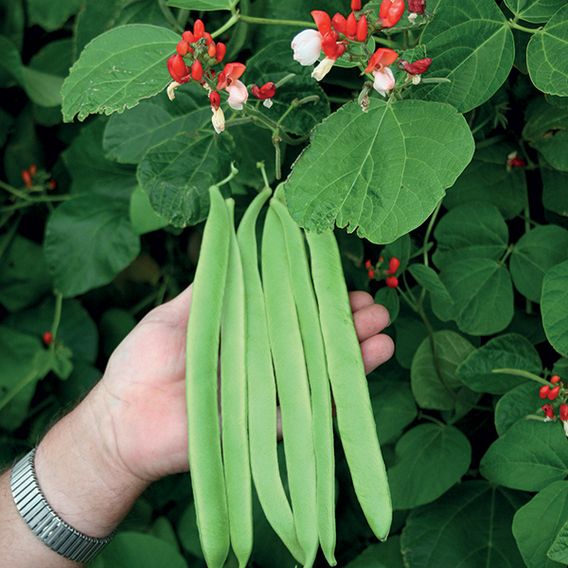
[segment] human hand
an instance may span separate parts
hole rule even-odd
[[[185,385],[185,363],[186,331],[192,293],[191,286],[173,300],[151,311],[124,340],[112,355],[103,379],[90,396],[97,397],[97,407],[104,416],[100,423],[105,439],[105,445],[114,455],[115,461],[129,473],[147,482],[188,469]],[[373,299],[367,292],[352,292],[350,298],[356,332],[359,339],[366,372],[370,372],[390,358],[395,350],[391,337],[380,333],[389,324],[389,315],[385,308],[374,303]]]

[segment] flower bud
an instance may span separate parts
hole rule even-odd
[[[226,46],[224,43],[220,42],[216,44],[216,52],[215,57],[217,62],[221,62],[224,58],[226,53]]]
[[[397,288],[399,286],[399,282],[397,277],[393,276],[390,276],[386,278],[386,283],[387,287],[392,288]]]
[[[51,331],[45,331],[42,335],[42,337],[43,343],[47,346],[51,345],[53,342],[53,335]]]
[[[543,399],[547,398],[548,395],[550,390],[550,386],[548,385],[543,385],[539,390],[539,395],[541,399]]]
[[[195,42],[195,38],[192,32],[188,30],[182,33],[182,40],[186,41],[188,43],[193,43]]]
[[[421,15],[424,14],[426,6],[426,0],[408,0],[408,6],[409,12]]]
[[[546,419],[546,421],[550,421],[554,416],[554,410],[551,404],[546,404],[541,407],[545,415]]]
[[[395,275],[400,266],[400,261],[397,257],[392,257],[389,262],[388,274]]]
[[[203,69],[202,65],[200,61],[196,59],[193,63],[191,67],[191,75],[194,80],[198,82],[202,80],[203,76]]]
[[[551,400],[551,401],[556,399],[557,398],[561,388],[559,384],[558,386],[556,386],[551,389],[550,390],[548,394],[548,399]]]
[[[184,56],[188,53],[189,49],[189,45],[186,41],[182,40],[180,40],[176,46],[176,50],[179,55],[183,57]]]
[[[333,16],[332,21],[332,25],[335,31],[339,33],[345,34],[346,26],[346,20],[344,16],[338,13],[337,13]]]
[[[203,35],[205,31],[205,28],[203,23],[201,19],[197,19],[194,24],[193,32],[195,39],[196,40],[200,40]]]
[[[354,38],[357,31],[357,21],[354,13],[352,12],[351,12],[348,17],[346,21],[346,28],[345,35],[350,38]]]
[[[291,45],[293,52],[293,58],[301,64],[305,66],[314,64],[320,56],[322,44],[322,36],[317,30],[307,29],[301,32],[294,37],[291,43]]]
[[[550,380],[551,383],[553,384],[557,384],[561,382],[561,379],[559,375],[553,375]]]
[[[568,421],[568,404],[564,403],[560,405],[559,410],[559,415],[561,420],[564,421]]]
[[[367,19],[365,15],[362,15],[357,24],[356,38],[358,42],[362,42],[366,41],[368,33],[368,24]]]

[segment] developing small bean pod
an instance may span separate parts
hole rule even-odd
[[[231,228],[229,258],[222,318],[220,362],[221,367],[222,442],[231,544],[241,568],[247,565],[253,546],[252,501],[247,419],[247,390],[246,383],[245,336],[246,322],[243,274],[239,249],[233,223],[234,211],[234,201],[230,198],[227,203]]]
[[[290,269],[287,258],[283,229],[274,209],[270,208],[267,213],[262,240],[262,275],[270,340],[281,412],[284,445],[290,492],[298,540],[305,554],[305,566],[312,567],[318,548],[318,535],[316,501],[316,468],[312,435],[312,417],[309,387],[303,346],[290,278]]]
[[[270,202],[281,223],[284,234],[292,288],[299,321],[311,393],[313,424],[313,436],[316,466],[318,533],[322,549],[329,565],[336,565],[334,554],[336,540],[335,517],[335,476],[332,407],[328,371],[322,334],[319,321],[318,308],[312,282],[306,248],[302,231],[291,217],[285,205],[275,197]]]
[[[352,478],[355,491],[364,514],[375,535],[381,540],[387,539],[392,520],[392,508],[388,481],[377,435],[359,343],[355,331],[337,243],[332,231],[328,230],[320,234],[306,233],[311,256],[312,276],[318,302],[321,327],[323,334],[329,373],[336,409],[338,429]]]
[[[187,332],[186,359],[186,387],[190,470],[200,541],[208,568],[221,568],[227,558],[229,547],[229,525],[218,413],[218,352],[224,292],[229,257],[230,231],[228,210],[217,186],[212,186],[209,191],[211,203],[209,214],[204,231],[199,261],[194,279],[192,301]]]
[[[237,235],[241,256],[245,288],[246,354],[248,398],[248,419],[251,471],[258,499],[270,525],[299,563],[304,564],[304,554],[298,542],[292,511],[285,492],[280,475],[277,450],[277,402],[275,381],[270,348],[263,290],[258,265],[256,225],[259,214],[264,204],[272,193],[267,187],[253,201],[245,213],[238,227]]]

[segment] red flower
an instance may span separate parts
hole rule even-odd
[[[346,28],[346,18],[342,15],[336,12],[331,21],[333,29],[339,33],[345,34]]]
[[[558,375],[553,375],[550,380],[550,381],[552,384],[556,384],[560,382],[561,380],[560,376]]]
[[[426,0],[408,0],[408,6],[409,12],[417,14],[424,14],[426,6]]]
[[[548,394],[548,399],[551,400],[551,401],[556,399],[557,398],[561,388],[559,384],[558,386],[556,386],[551,389],[550,390]]]
[[[274,82],[268,82],[260,87],[256,85],[252,85],[251,90],[252,94],[257,98],[261,100],[271,99],[275,96],[276,92],[276,87]]]
[[[45,331],[42,335],[42,337],[43,343],[47,346],[51,345],[53,342],[53,335],[51,331]]]
[[[371,72],[375,70],[381,70],[386,67],[392,64],[398,58],[398,54],[394,50],[387,48],[378,48],[371,57],[365,70],[367,73]]]
[[[381,24],[383,28],[390,28],[396,25],[401,18],[405,8],[404,0],[383,0],[380,7],[379,15]]]
[[[362,15],[357,24],[356,39],[357,41],[362,42],[366,41],[368,34],[368,24],[367,19],[365,15]]]
[[[371,267],[368,271],[368,275],[369,279],[374,279],[375,276],[375,272]]]
[[[548,395],[550,390],[550,386],[546,385],[543,385],[539,390],[539,395],[541,399],[543,399],[547,398]]]
[[[310,13],[322,37],[331,31],[331,19],[328,13],[324,11],[320,10],[314,10]]]
[[[397,257],[392,257],[389,262],[388,274],[395,275],[400,266],[400,261]]]
[[[202,38],[203,36],[205,31],[205,27],[202,21],[203,20],[197,19],[194,24],[193,30],[193,34],[194,36],[196,41]]]
[[[238,80],[243,74],[246,69],[245,65],[241,63],[236,62],[226,64],[222,72],[219,73],[218,78],[217,86],[219,89],[223,89],[230,85],[234,81]]]
[[[190,47],[188,43],[189,42],[183,41],[185,40],[180,40],[177,45],[176,48],[177,53],[182,57],[188,53]]]
[[[24,170],[21,172],[21,176],[24,183],[27,188],[31,188],[33,184],[32,180],[32,176],[28,170]]]
[[[354,13],[352,11],[347,18],[346,23],[346,28],[345,35],[351,39],[353,39],[354,38],[357,31],[357,20]]]
[[[372,268],[372,264],[371,260],[366,260],[365,264],[365,268],[368,270]]]
[[[216,91],[214,91],[210,93],[209,98],[211,106],[214,110],[217,110],[220,106],[220,102],[221,102],[219,93]]]
[[[390,276],[386,278],[386,283],[387,287],[392,288],[397,288],[399,284],[398,278],[394,276]]]
[[[187,83],[190,79],[189,69],[185,63],[181,55],[177,53],[169,58],[167,62],[167,67],[172,79],[178,83]]]
[[[191,75],[194,80],[198,82],[202,80],[203,76],[203,68],[201,63],[199,60],[195,59],[192,65],[191,70]]]
[[[351,10],[353,11],[357,11],[361,10],[361,4],[362,4],[361,0],[351,0]]]
[[[554,416],[554,410],[551,404],[546,404],[541,407],[547,419],[550,420],[555,417]]]
[[[515,168],[521,168],[527,166],[526,161],[519,157],[517,152],[511,152],[507,157],[507,167],[508,169]]]
[[[429,68],[432,62],[432,58],[424,58],[411,63],[407,61],[403,60],[400,63],[401,67],[410,75],[421,75],[426,72]]]
[[[215,57],[217,62],[221,62],[224,58],[226,53],[226,46],[224,43],[220,42],[216,44],[216,52]]]
[[[561,404],[559,408],[559,412],[560,418],[563,421],[568,421],[568,404]]]

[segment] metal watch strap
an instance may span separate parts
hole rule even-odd
[[[55,552],[75,562],[86,563],[93,559],[112,538],[113,534],[103,538],[96,538],[88,536],[73,528],[57,515],[48,503],[42,493],[38,482],[34,467],[35,449],[33,449],[14,466],[11,473],[11,491],[15,504],[23,519],[28,526],[40,540]]]

